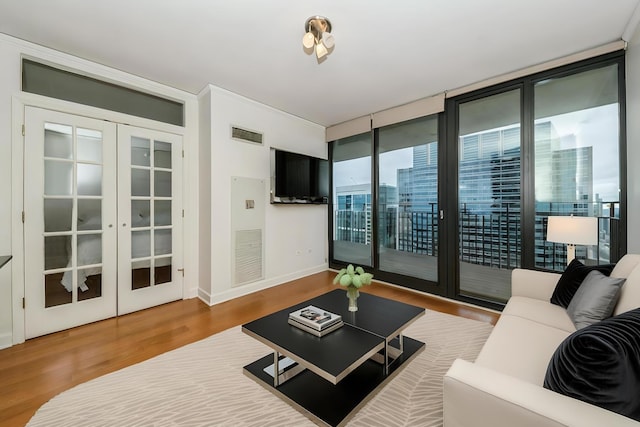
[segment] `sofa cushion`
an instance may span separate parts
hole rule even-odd
[[[572,333],[517,316],[502,314],[474,363],[537,385],[542,386],[549,361],[559,344]]]
[[[610,275],[611,277],[626,278],[630,275],[633,270],[640,264],[640,254],[627,254],[617,261],[613,270]]]
[[[572,334],[558,346],[551,359],[544,380],[544,387],[554,391],[618,413],[640,421],[640,357],[640,308],[604,320],[579,330]]]
[[[611,315],[620,295],[620,291],[625,279],[608,277],[593,269],[586,277],[575,294],[566,310],[577,330],[602,320],[611,316]]]
[[[615,315],[640,307],[640,266],[631,271],[622,287],[619,299],[613,313]],[[627,254],[623,259],[627,257]]]
[[[615,265],[606,265],[586,266],[575,258],[566,268],[557,283],[550,300],[551,303],[562,307],[567,308],[576,292],[589,272],[595,270],[609,276]]]
[[[550,304],[548,300],[540,300],[535,298],[531,298],[519,296],[512,296],[502,311],[502,315],[511,315],[520,317],[534,321],[541,324],[564,330],[570,333],[575,332],[576,328],[568,314],[566,309],[556,305]]]

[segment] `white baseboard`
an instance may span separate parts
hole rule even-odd
[[[12,333],[2,333],[4,334],[0,334],[0,349],[2,349],[10,347],[13,345],[13,338]]]
[[[207,304],[208,305],[212,305],[210,304],[211,298],[211,294],[207,292],[200,288],[197,291],[197,297]]]
[[[327,270],[328,266],[323,264],[315,267],[276,277],[266,280],[232,288],[219,293],[208,294],[200,289],[197,296],[210,306],[266,289],[272,287],[300,278]]]

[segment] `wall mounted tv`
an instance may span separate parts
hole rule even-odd
[[[271,148],[271,203],[294,204],[328,204],[329,187],[328,161],[317,157]]]

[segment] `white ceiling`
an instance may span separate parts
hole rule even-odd
[[[637,24],[639,0],[481,0],[326,0],[319,2],[296,0],[124,0],[95,1],[81,0],[0,0],[0,32],[141,76],[192,93],[198,93],[209,83],[325,126],[365,115],[563,56],[605,44],[632,35]],[[301,43],[306,19],[313,15],[325,15],[332,23],[336,44],[332,53],[320,65],[313,55],[306,54]]]

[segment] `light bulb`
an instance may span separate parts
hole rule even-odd
[[[329,49],[333,48],[335,44],[335,40],[333,35],[328,32],[324,32],[322,38],[322,43],[327,47],[325,48]]]
[[[304,47],[308,49],[309,49],[313,48],[315,40],[314,36],[311,32],[307,32],[303,37],[303,41],[302,42]]]
[[[321,59],[322,58],[328,54],[328,51],[324,44],[321,42],[319,42],[316,46],[316,53],[317,59]]]

